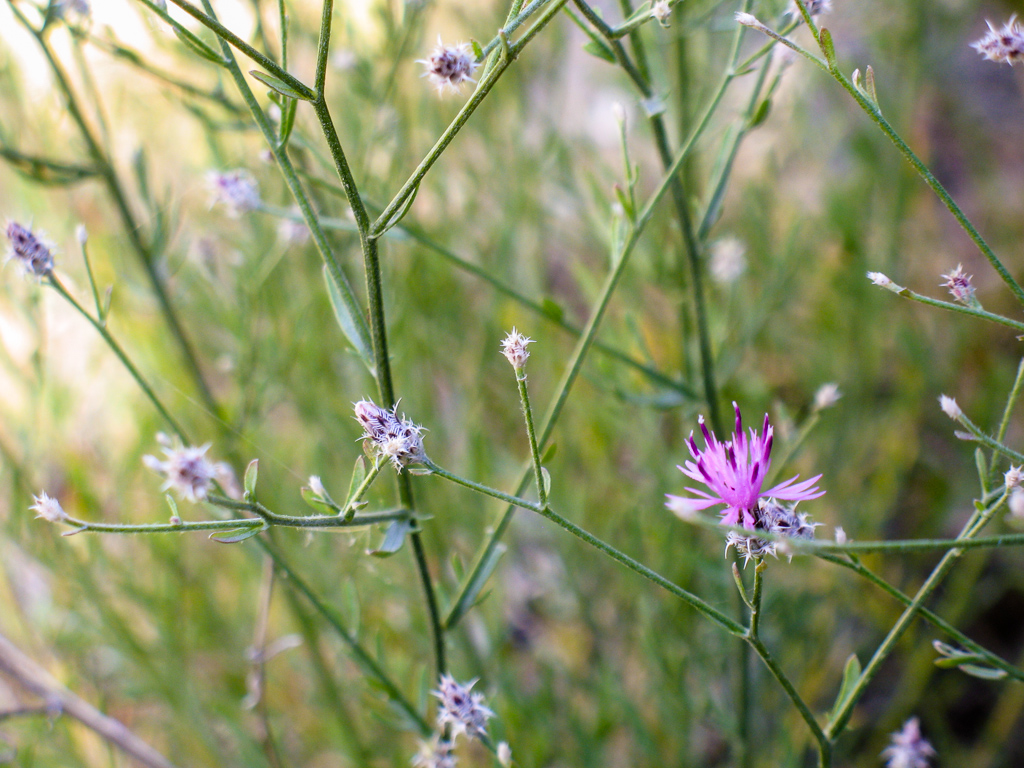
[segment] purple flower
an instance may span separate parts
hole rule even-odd
[[[770,467],[770,456],[773,439],[773,430],[766,414],[761,435],[751,428],[748,437],[743,431],[739,406],[733,402],[736,415],[735,431],[730,441],[722,443],[707,429],[702,416],[699,421],[705,442],[705,450],[699,450],[692,432],[687,442],[694,461],[687,460],[684,466],[678,467],[686,476],[707,486],[710,493],[689,487],[685,490],[701,498],[691,498],[668,495],[668,506],[676,510],[698,511],[720,504],[724,504],[722,524],[743,526],[750,529],[756,527],[754,513],[761,497],[795,501],[818,498],[826,493],[813,486],[822,475],[794,484],[796,476],[765,491],[761,489]]]

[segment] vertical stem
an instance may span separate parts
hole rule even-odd
[[[324,0],[322,12],[314,88],[317,92],[314,107],[329,147],[341,183],[352,209],[357,225],[364,265],[371,338],[379,396],[385,407],[393,406],[396,402],[390,365],[381,275],[377,239],[370,236],[368,215],[333,122],[326,101],[325,86],[332,22],[333,0]],[[422,532],[417,528],[410,535],[416,566],[424,593],[433,641],[436,670],[435,677],[439,677],[447,671],[444,634],[439,609],[422,539]],[[416,509],[409,473],[396,473],[396,479],[400,505],[409,510]]]
[[[516,369],[516,378],[527,429],[539,502],[542,507],[547,505],[547,496],[541,463],[541,459],[536,437],[531,406],[529,399],[526,373],[521,369]]]

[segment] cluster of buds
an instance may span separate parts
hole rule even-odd
[[[1011,16],[1008,22],[998,29],[993,26],[990,22],[986,22],[989,30],[985,36],[971,45],[975,49],[988,60],[999,62],[1005,62],[1011,65],[1024,61],[1024,28],[1016,20],[1016,16]]]
[[[437,45],[428,58],[416,62],[424,65],[426,70],[424,74],[437,89],[440,94],[446,89],[454,93],[459,92],[464,82],[473,82],[472,75],[478,65],[472,55],[471,46],[467,43],[458,43],[454,45],[444,45],[439,35]]]
[[[793,508],[781,505],[772,498],[760,500],[754,515],[754,529],[777,535],[813,541],[815,537],[814,529],[821,523],[812,523],[806,513],[796,513]],[[744,559],[744,566],[752,559],[760,559],[767,555],[777,556],[779,547],[786,543],[730,532],[726,540],[726,553],[732,546]]]
[[[5,230],[11,246],[8,258],[17,260],[27,274],[41,278],[49,274],[54,269],[54,261],[51,249],[42,242],[30,229],[15,222],[10,222]]]
[[[368,440],[378,456],[389,459],[397,471],[412,463],[422,463],[427,460],[422,441],[422,429],[403,415],[400,419],[397,415],[397,405],[391,410],[385,409],[368,400],[362,400],[354,404],[355,417],[364,430],[363,440]]]
[[[258,185],[256,181],[250,173],[244,169],[236,169],[225,173],[211,172],[207,176],[207,182],[211,195],[211,206],[222,203],[227,207],[230,215],[236,218],[245,213],[259,208],[261,204]]]

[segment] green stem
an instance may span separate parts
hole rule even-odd
[[[454,474],[446,470],[427,459],[423,463],[433,474],[470,489],[505,502],[515,507],[527,509],[540,513],[544,505],[533,503],[514,495],[508,494]]]
[[[524,370],[516,368],[516,378],[518,387],[529,440],[540,507],[544,507],[547,503],[547,496],[541,463],[541,459],[536,437],[532,412],[529,399],[527,384],[527,378]]]
[[[304,596],[327,621],[347,646],[361,668],[376,681],[379,687],[391,701],[418,729],[421,736],[428,737],[434,730],[408,700],[377,662],[374,656],[362,647],[353,634],[348,631],[340,617],[332,607],[322,601],[308,585],[287,562],[276,548],[261,539],[262,546],[274,561],[276,567],[288,577],[286,583]]]
[[[399,221],[402,213],[417,191],[420,184],[433,165],[468,121],[471,116],[515,58],[532,38],[551,20],[568,0],[555,0],[518,42],[509,48],[510,55],[501,57],[491,71],[483,78],[470,98],[401,188],[370,228],[371,238],[377,238]]]
[[[317,54],[314,107],[333,159],[338,176],[352,209],[358,229],[363,260],[370,322],[370,335],[374,356],[374,371],[381,400],[386,406],[396,403],[390,365],[381,273],[377,240],[369,231],[369,217],[350,168],[326,102],[325,85],[329,51],[333,8],[333,0],[324,0]],[[434,649],[435,665],[435,680],[447,672],[444,632],[439,609],[420,530],[415,528],[410,536],[416,566],[426,602]],[[415,510],[415,503],[408,473],[396,473],[396,479],[400,504],[406,509]]]
[[[110,333],[105,324],[92,316],[66,289],[53,272],[47,274],[47,283],[77,310],[97,331],[124,366],[146,396],[167,423],[174,433],[186,444],[190,443],[184,430],[164,406],[146,380],[131,361],[122,348]]]
[[[939,300],[922,295],[902,286],[893,285],[885,288],[900,296],[927,305],[971,316],[1006,326],[1020,332],[1024,332],[1024,323],[989,312],[985,310],[947,301]]]
[[[946,552],[870,659],[838,710],[834,713],[826,730],[828,737],[833,740],[842,732],[852,713],[854,707],[879,669],[909,625],[925,601],[938,586],[941,581],[962,553],[962,549],[953,549]],[[1005,494],[997,503],[981,512],[976,512],[965,525],[959,538],[970,539],[986,524],[1005,499]]]
[[[1020,302],[1024,305],[1024,290],[1011,275],[984,239],[959,207],[945,188],[911,149],[883,116],[879,106],[870,100],[854,86],[852,82],[840,71],[835,61],[824,44],[822,33],[817,29],[806,10],[802,8],[807,23],[828,61],[828,71],[833,77],[850,95],[910,164],[938,197]]]
[[[1004,442],[1012,412],[1024,386],[1024,358],[1023,356],[1018,366],[1017,373],[1012,387],[1007,399],[1002,418],[996,436],[996,441],[1000,443]],[[989,473],[994,474],[998,456],[998,452],[993,452],[990,461]]]
[[[67,76],[44,36],[32,26],[12,0],[7,2],[18,20],[37,41],[54,75],[55,81],[64,97],[70,114],[85,142],[87,149],[107,187],[132,246],[144,269],[165,320],[173,335],[200,394],[207,407],[215,417],[220,418],[220,410],[199,366],[197,357],[171,304],[162,279],[157,270],[155,257],[142,238],[140,228],[128,204],[126,196],[111,160],[106,155],[85,118]]]
[[[927,607],[921,606],[918,611],[920,616],[948,635],[956,642],[967,650],[985,657],[985,661],[992,666],[1002,670],[1015,679],[1024,682],[1024,671],[983,647]],[[848,559],[831,555],[820,555],[821,559],[851,570],[869,581],[906,606],[911,606],[913,599],[887,582],[855,559]]]
[[[609,275],[562,378],[556,388],[556,393],[543,420],[538,442],[542,450],[549,439],[573,384],[581,369],[583,360],[593,341],[612,295],[636,245],[650,220],[656,207],[668,190],[672,179],[705,129],[723,97],[729,81],[724,78],[708,105],[701,119],[678,151],[662,181],[643,208],[632,231],[624,244],[621,255],[615,260],[613,269]],[[511,505],[504,512],[478,553],[470,572],[464,580],[450,612],[451,617],[465,615],[471,591],[490,561],[505,531],[511,523],[516,507]],[[516,486],[516,494],[523,492],[529,479],[531,469],[527,468],[521,475]]]
[[[302,93],[305,98],[311,100],[317,96],[315,92],[267,56],[254,48],[220,23],[216,18],[211,8],[204,2],[206,13],[185,0],[169,0],[174,4],[212,31],[224,42],[229,44],[265,69],[271,74],[283,81],[292,88]],[[159,8],[154,8],[152,3],[146,3],[169,22],[171,18],[165,13],[160,13]]]
[[[831,744],[832,738],[821,727],[817,722],[813,714],[795,689],[782,669],[778,665],[762,641],[756,638],[749,638],[748,642],[784,690],[810,730],[817,743],[819,754],[819,768],[828,768],[831,764]]]

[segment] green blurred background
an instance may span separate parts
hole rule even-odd
[[[875,269],[918,291],[941,298],[940,275],[963,263],[986,309],[1017,316],[1009,295],[953,219],[843,91],[808,63],[789,64],[766,121],[744,141],[707,252],[743,244],[743,274],[707,285],[723,406],[736,399],[753,425],[770,412],[781,446],[808,414],[817,388],[835,381],[843,392],[783,472],[822,475],[827,496],[805,505],[828,538],[836,525],[859,540],[956,535],[978,491],[971,445],[957,441],[936,399],[948,393],[984,428],[995,429],[1018,363],[1018,342],[1008,330],[906,302],[871,285],[864,274]],[[254,542],[225,547],[200,535],[63,537],[27,509],[42,488],[78,517],[114,522],[167,520],[157,477],[140,462],[165,426],[94,332],[67,305],[8,265],[0,291],[0,630],[72,689],[186,766],[268,766],[259,712],[242,708],[265,567]],[[314,248],[279,233],[280,218],[259,211],[234,220],[208,202],[205,173],[245,166],[258,178],[265,204],[288,210],[289,195],[250,124],[211,100],[187,95],[82,40],[95,83],[83,81],[67,28],[51,35],[81,94],[100,93],[106,135],[145,230],[167,230],[160,269],[228,422],[220,425],[202,404],[101,184],[42,185],[0,164],[0,213],[43,230],[56,246],[59,274],[83,301],[89,289],[73,230],[85,223],[99,286],[114,285],[110,328],[192,435],[241,473],[249,459],[260,458],[260,499],[282,514],[304,514],[298,488],[315,473],[338,498],[360,449],[350,404],[375,389],[334,322]],[[684,605],[529,513],[518,514],[486,598],[450,637],[451,670],[486,694],[494,732],[522,766],[733,766],[739,646]],[[624,182],[613,104],[623,105],[644,198],[661,177],[642,109],[622,72],[581,50],[586,38],[564,17],[528,48],[426,179],[405,223],[580,327],[608,270],[615,186]],[[954,0],[895,3],[838,1],[827,18],[844,70],[873,65],[883,112],[944,183],[1017,277],[1024,226],[1024,104],[1020,71],[983,61],[967,44],[1018,8]],[[528,378],[536,410],[543,412],[573,348],[574,337],[395,229],[381,246],[392,357],[401,409],[427,428],[426,449],[441,466],[509,491],[528,450],[513,376],[497,345],[512,325],[535,339]],[[683,490],[684,441],[704,408],[594,351],[554,433],[552,501],[558,511],[727,612],[739,611],[721,536],[681,523],[663,507],[664,494]],[[337,4],[330,84],[333,116],[365,196],[380,205],[396,191],[463,102],[435,96],[417,64],[437,38],[488,41],[508,10],[496,2],[351,2]],[[407,765],[416,742],[309,607],[278,582],[269,608],[269,639],[298,635],[303,642],[268,662],[264,703],[285,766]],[[934,668],[933,628],[915,623],[863,699],[839,748],[838,765],[877,766],[888,734],[916,714],[946,767],[1024,765],[1020,687]],[[830,708],[848,655],[866,660],[900,612],[895,603],[836,567],[805,557],[768,564],[764,639],[818,714]],[[432,659],[421,592],[408,548],[383,561],[364,554],[381,536],[277,531],[274,539],[424,708]],[[599,338],[701,388],[677,227],[663,202],[617,292]],[[674,9],[670,29],[645,25],[644,36],[677,145],[719,80],[731,37],[733,5],[689,0]],[[85,152],[39,54],[0,6],[0,140],[21,152],[82,161]],[[1017,551],[967,553],[931,607],[1011,661],[1024,654],[1024,591]],[[443,605],[502,508],[495,502],[428,477],[413,479]],[[115,38],[167,72],[240,103],[227,79],[193,56],[140,6],[109,0],[82,27],[100,41]],[[129,763],[67,717],[0,720],[0,750],[17,766],[103,766]],[[810,765],[808,733],[775,682],[752,660],[754,765]],[[694,204],[704,205],[722,140],[743,110],[752,76],[738,79],[685,172]],[[292,70],[311,80],[319,9],[312,2],[291,3]],[[312,111],[301,106],[294,150],[297,164],[324,180],[334,180]],[[864,558],[903,590],[914,591],[938,554]],[[216,3],[226,24],[252,40],[256,10],[275,40],[272,2]],[[354,284],[362,285],[358,240],[336,231],[332,242]],[[323,215],[345,219],[344,201],[322,186],[312,192]],[[370,494],[374,506],[393,504],[393,483],[385,475]],[[148,168],[147,193],[132,170],[138,152]],[[468,750],[462,765],[488,765],[486,752]],[[753,11],[767,22],[783,9],[761,4]],[[1007,444],[1020,446],[1020,419],[1012,420]],[[210,514],[182,502],[186,520]],[[0,701],[19,700],[0,682]]]

